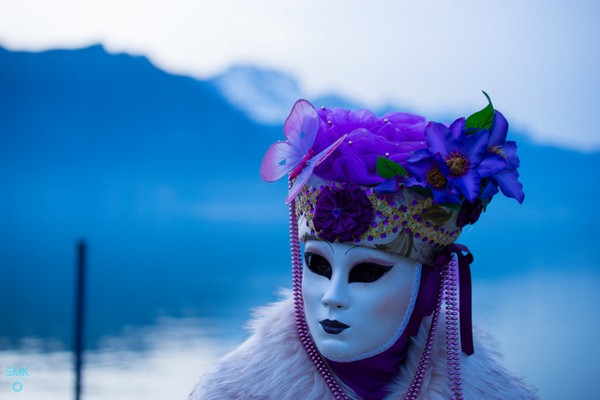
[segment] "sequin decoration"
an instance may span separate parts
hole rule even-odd
[[[375,193],[373,189],[368,187],[363,189],[372,206],[373,212],[372,222],[367,230],[356,239],[356,243],[379,241],[383,239],[387,242],[391,241],[402,232],[412,234],[413,238],[436,249],[440,249],[455,242],[462,229],[456,226],[456,212],[452,210],[433,203],[433,199],[417,197],[411,194],[405,189],[400,193],[394,195]],[[296,215],[299,221],[304,221],[309,232],[314,235],[326,240],[327,235],[315,228],[314,222],[315,212],[319,206],[317,198],[327,185],[331,188],[342,188],[344,184],[328,183],[317,187],[305,186],[300,192],[296,200]]]

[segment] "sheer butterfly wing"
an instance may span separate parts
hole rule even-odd
[[[307,153],[313,146],[319,126],[319,117],[313,105],[306,100],[301,99],[295,103],[291,111],[284,124],[284,134],[289,143],[303,155]]]
[[[270,146],[262,161],[260,168],[260,175],[263,180],[270,182],[277,181],[289,172],[299,163],[303,156],[300,152],[289,143],[279,141]]]
[[[285,201],[286,204],[290,204],[292,200],[296,197],[309,178],[312,173],[314,169],[314,166],[307,164],[297,177],[294,182],[294,183],[289,191]]]
[[[321,163],[331,154],[337,149],[342,142],[346,139],[347,135],[344,135],[338,139],[324,150],[319,153],[307,161],[306,165],[296,179],[290,190],[286,199],[286,204],[289,204],[297,195],[308,180],[314,169],[317,166]]]
[[[348,134],[345,134],[334,142],[329,146],[325,149],[310,159],[307,164],[312,164],[313,168],[318,166],[321,163],[339,147],[346,138]]]
[[[303,100],[298,100],[294,105],[284,124],[284,133],[288,142],[277,142],[270,147],[264,157],[260,169],[260,174],[263,180],[271,182],[280,179],[300,163],[303,157],[309,152],[313,145],[318,130],[319,122],[318,114],[310,102]]]

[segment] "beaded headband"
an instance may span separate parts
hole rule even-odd
[[[313,186],[311,182],[305,186],[296,199],[296,215],[299,222],[299,240],[304,241],[314,238],[335,242],[351,242],[365,246],[377,248],[406,257],[412,258],[426,264],[430,262],[435,252],[454,242],[462,230],[455,225],[457,212],[435,204],[431,198],[415,197],[406,189],[394,194],[385,194],[377,193],[372,189],[349,184],[325,183]]]
[[[486,94],[489,105],[467,118],[460,118],[449,125],[426,121],[424,117],[406,113],[389,113],[380,118],[369,111],[321,108],[318,112],[307,100],[298,100],[284,124],[284,131],[287,141],[274,143],[266,153],[261,166],[261,177],[267,181],[275,181],[288,173],[292,183],[286,202],[296,202],[295,210],[299,225],[300,241],[313,238],[335,242],[351,242],[388,251],[426,263],[431,262],[435,253],[455,242],[464,226],[475,222],[498,190],[522,203],[524,197],[517,170],[519,164],[515,142],[506,141],[508,123],[501,113],[495,110]]]

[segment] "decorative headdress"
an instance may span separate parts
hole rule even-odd
[[[314,363],[320,368],[322,363],[309,337],[303,316],[301,292],[301,259],[298,240],[318,239],[334,242],[347,242],[380,249],[414,259],[426,265],[440,268],[442,275],[432,330],[436,327],[442,297],[448,298],[448,292],[456,292],[456,279],[452,279],[454,263],[452,253],[457,255],[460,286],[461,346],[466,354],[473,354],[471,331],[469,265],[473,258],[466,247],[454,244],[464,226],[476,222],[495,194],[499,192],[522,203],[524,196],[518,177],[519,160],[516,154],[516,142],[506,141],[508,123],[484,92],[489,105],[467,118],[460,118],[449,125],[426,121],[424,117],[406,113],[389,113],[380,118],[368,110],[316,109],[307,100],[298,100],[284,124],[284,133],[287,141],[274,143],[266,153],[259,171],[265,181],[275,181],[289,173],[290,188],[286,201],[290,206],[290,228],[296,313],[299,334]],[[344,398],[343,392],[324,368],[324,375],[336,397]],[[418,375],[406,398],[416,398],[420,388]],[[449,338],[448,353],[458,353],[458,338]],[[454,394],[460,394],[460,373],[452,377]],[[423,374],[429,358],[427,347],[418,374]]]

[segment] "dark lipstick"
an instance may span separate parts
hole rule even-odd
[[[332,320],[326,319],[319,322],[321,325],[324,331],[329,334],[336,334],[336,335],[340,333],[346,329],[350,327],[349,326],[340,322],[336,320]]]

